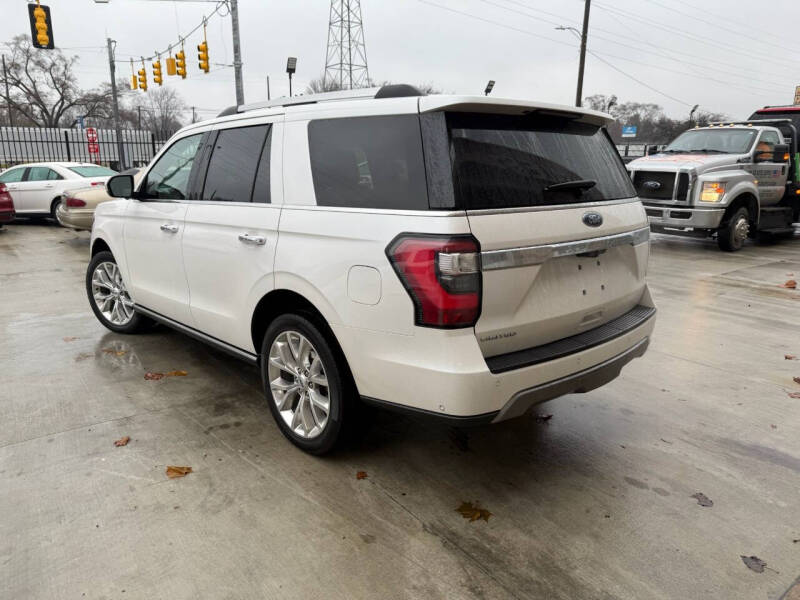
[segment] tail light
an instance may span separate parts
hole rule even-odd
[[[415,325],[440,328],[460,328],[474,326],[480,314],[482,286],[480,263],[480,248],[476,239],[470,235],[446,236],[418,234],[400,234],[387,248],[386,253],[394,269],[410,296],[415,308]]]
[[[105,186],[105,183],[103,182],[91,182],[91,185],[92,187],[97,186]]]
[[[67,207],[72,208],[86,207],[86,202],[82,200],[77,198],[67,197],[65,202]]]

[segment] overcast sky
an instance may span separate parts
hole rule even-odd
[[[584,94],[616,94],[620,101],[654,102],[663,106],[671,117],[687,115],[692,105],[742,119],[762,105],[792,103],[795,85],[800,83],[800,47],[792,24],[800,21],[800,4],[795,0],[769,0],[769,10],[738,0],[593,0]],[[584,2],[575,0],[361,0],[370,78],[412,83],[430,83],[446,92],[481,93],[490,78],[497,81],[493,95],[526,98],[569,104],[574,101],[579,45],[572,32],[554,30],[557,25],[581,28]],[[117,60],[160,52],[198,24],[216,6],[212,3],[140,0],[110,0],[110,4],[97,4],[92,0],[44,0],[51,8],[56,46],[80,57],[79,72],[82,86],[92,87],[109,78],[104,44],[107,36],[117,40]],[[295,91],[324,70],[330,0],[239,0],[246,102],[266,99],[266,77],[270,74],[273,97],[289,93],[284,64],[289,54],[298,57]],[[211,116],[234,101],[233,68],[214,66],[208,75],[197,71],[195,46],[200,40],[200,31],[187,40],[188,79],[165,78],[165,85],[174,86],[203,119]],[[211,63],[232,63],[231,18],[216,15],[207,24]],[[6,40],[18,33],[30,33],[25,0],[1,0],[0,39]],[[119,76],[130,76],[129,64],[118,64]]]

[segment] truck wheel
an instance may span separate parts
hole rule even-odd
[[[748,238],[750,229],[750,218],[749,211],[744,207],[739,207],[731,216],[726,223],[718,231],[718,245],[721,250],[731,252],[740,250],[743,246],[746,239]]]

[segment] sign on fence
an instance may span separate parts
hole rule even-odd
[[[99,154],[100,150],[99,147],[97,131],[92,127],[86,129],[87,146],[89,154]]]

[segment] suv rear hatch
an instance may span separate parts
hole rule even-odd
[[[618,153],[602,126],[605,121],[601,115],[537,109],[522,111],[516,107],[471,105],[441,112],[424,113],[425,98],[420,100],[428,177],[446,161],[451,170],[452,190],[447,189],[445,177],[431,177],[442,185],[429,185],[432,203],[451,204],[467,213],[471,231],[480,244],[482,255],[482,308],[474,330],[485,358],[529,354],[520,361],[529,364],[572,352],[614,336],[650,314],[651,309],[637,308],[644,293],[649,231],[646,216]],[[447,158],[434,144],[445,132],[449,143]],[[510,368],[503,358],[488,362],[493,371]],[[529,350],[546,346],[548,351],[530,354]],[[518,114],[495,114],[502,111]]]

